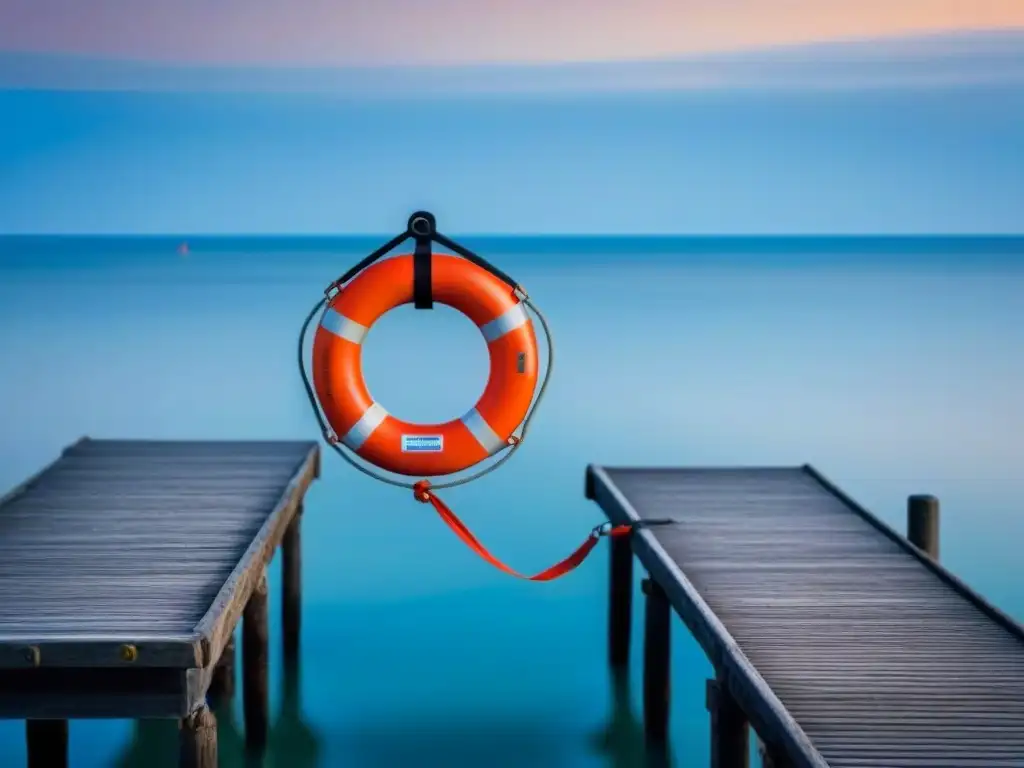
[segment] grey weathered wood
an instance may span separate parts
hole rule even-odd
[[[268,616],[268,592],[265,574],[261,574],[245,608],[242,627],[243,701],[246,741],[247,747],[258,752],[266,746],[269,721],[269,649]]]
[[[203,703],[224,643],[230,637],[254,584],[252,574],[262,572],[300,505],[304,492],[319,471],[319,449],[312,442],[190,441],[125,441],[84,439],[64,450],[62,457],[0,499],[0,718],[183,717]]]
[[[635,555],[664,589],[671,603],[721,675],[719,681],[741,707],[752,727],[772,746],[775,762],[796,768],[855,766],[938,768],[1024,766],[1024,629],[898,533],[869,513],[811,467],[784,468],[686,469],[588,469],[593,496],[615,525],[646,519],[673,518],[678,524],[638,529],[632,536]]]
[[[929,495],[913,495],[908,498],[907,514],[908,518],[907,529],[907,537],[909,541],[935,560],[939,560],[939,543],[940,539],[939,520],[939,502],[936,497]]]
[[[10,489],[0,497],[0,507],[21,496],[41,478],[46,473],[52,469],[54,465],[51,464],[44,467],[20,483]],[[62,456],[66,456],[71,451],[90,439],[83,436],[77,441],[63,450]]]
[[[285,533],[281,547],[282,551],[282,609],[283,651],[286,665],[290,667],[295,665],[299,655],[300,647],[302,587],[301,580],[301,526],[302,510],[301,504]]]
[[[817,470],[809,465],[804,465],[801,470],[816,481],[844,505],[846,510],[855,514],[917,561],[941,582],[996,625],[1024,643],[1024,627],[1017,621],[988,601],[954,574],[916,547],[911,545],[905,537],[864,508]]]
[[[179,718],[188,713],[187,671],[149,667],[76,669],[44,668],[28,670],[0,670],[0,718],[27,719],[59,719],[157,717]]]
[[[633,554],[629,537],[613,537],[610,542],[609,613],[608,621],[609,645],[609,663],[614,668],[625,668],[629,662],[631,640],[633,576]]]
[[[236,670],[236,650],[234,636],[232,636],[224,647],[220,657],[216,664],[212,674],[209,689],[209,699],[214,706],[220,706],[230,701],[233,697],[235,692]]]
[[[26,739],[27,761],[28,768],[65,768],[68,764],[68,720],[27,720],[26,725]]]
[[[217,723],[215,716],[206,705],[182,720],[180,730],[179,768],[218,768],[218,758]]]
[[[135,660],[131,664],[135,667],[174,667],[182,669],[201,664],[203,659],[200,638],[189,635],[156,637],[141,633],[109,638],[94,635],[84,639],[81,635],[67,637],[49,636],[42,638],[26,634],[20,637],[8,636],[0,638],[0,669],[31,669],[38,665],[48,667],[126,667],[123,649],[125,645],[132,645],[137,651]]]
[[[711,768],[748,768],[750,747],[749,738],[749,728],[745,717],[739,705],[730,694],[727,687],[722,685],[715,679],[707,680],[706,691],[706,703],[710,716],[711,740]]]
[[[670,696],[670,606],[662,587],[653,579],[644,579],[643,591],[646,596],[645,605],[645,625],[643,678],[644,724],[646,740],[653,745],[663,745],[667,743]]]
[[[276,548],[280,545],[288,526],[299,508],[306,490],[318,472],[318,448],[314,445],[308,452],[301,473],[291,480],[284,496],[260,529],[257,535],[222,587],[209,611],[204,615],[195,628],[208,642],[207,658],[216,658],[233,630],[267,564],[271,559]]]
[[[56,635],[39,636],[33,635],[6,635],[0,638],[0,669],[33,668],[37,663],[49,667],[123,667],[126,663],[121,650],[126,644],[134,646],[138,652],[133,667],[169,667],[186,668],[202,663],[201,638],[190,634],[179,636],[154,636],[140,632],[108,638],[97,635],[84,638],[80,635],[63,637]]]

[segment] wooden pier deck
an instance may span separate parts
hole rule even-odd
[[[233,689],[234,630],[244,612],[243,651],[247,738],[258,746],[266,731],[266,567],[278,546],[285,542],[285,654],[297,654],[299,579],[298,527],[303,495],[319,472],[320,449],[312,442],[215,442],[82,440],[66,449],[58,460],[0,500],[0,717],[28,719],[29,763],[56,767],[66,763],[67,718],[180,718],[183,722],[183,764],[209,766],[216,764],[215,731],[205,698],[219,671],[227,670],[221,686]]]
[[[668,615],[674,609],[705,650],[717,673],[708,686],[708,705],[712,715],[712,765],[747,766],[749,722],[764,745],[766,763],[804,768],[995,768],[1024,766],[1024,630],[937,563],[937,501],[928,497],[912,497],[910,528],[921,550],[866,511],[811,467],[740,469],[615,469],[592,466],[587,471],[587,492],[615,524],[670,517],[673,524],[639,529],[626,539],[612,541],[611,663],[622,666],[627,658],[633,553],[651,576],[646,582],[645,715],[649,741],[664,740],[668,709]]]

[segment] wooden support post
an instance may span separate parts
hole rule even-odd
[[[208,699],[213,707],[218,707],[231,701],[234,695],[235,689],[236,646],[234,635],[232,635],[222,652],[213,673],[210,686],[208,690]]]
[[[263,572],[244,610],[242,632],[243,694],[246,746],[253,751],[261,751],[266,747],[269,713],[268,669],[269,665],[268,630],[268,592],[266,576]]]
[[[670,604],[662,588],[653,580],[648,578],[643,581],[643,590],[646,596],[643,684],[644,694],[644,723],[646,741],[652,745],[663,745],[667,743],[670,690]]]
[[[65,768],[68,764],[68,720],[28,720],[26,726],[27,768]]]
[[[283,646],[284,658],[286,667],[294,667],[299,656],[301,619],[301,526],[302,507],[300,506],[286,531],[281,545],[282,551],[283,597],[282,608]]]
[[[763,768],[793,768],[793,762],[780,747],[758,740],[758,753],[761,757],[761,764]]]
[[[711,737],[711,768],[749,768],[749,730],[745,715],[724,684],[719,680],[707,680],[706,705],[710,715]]]
[[[631,543],[628,536],[611,537],[610,542],[611,561],[610,567],[609,614],[609,663],[614,670],[628,667],[630,653],[633,576],[633,553]]]
[[[929,495],[913,495],[908,498],[907,515],[907,536],[910,542],[938,562],[939,556],[939,501],[936,497]]]
[[[206,705],[181,721],[179,762],[180,768],[218,768],[217,744],[217,723],[214,715]]]
[[[782,750],[772,746],[768,745],[763,742],[759,742],[758,749],[762,767],[765,768],[790,768],[791,762]]]

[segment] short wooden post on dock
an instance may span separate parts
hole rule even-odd
[[[218,707],[232,700],[235,690],[236,644],[233,634],[225,646],[215,667],[208,692],[208,698],[212,706]]]
[[[711,768],[749,768],[749,728],[744,713],[723,682],[718,679],[707,680],[706,697],[706,705],[710,715],[711,739]]]
[[[250,750],[260,751],[266,746],[268,729],[269,709],[268,670],[269,665],[268,630],[268,592],[266,576],[263,572],[244,610],[242,631],[243,697],[246,745]]]
[[[643,591],[646,596],[645,609],[644,665],[643,674],[645,738],[650,745],[663,745],[667,742],[670,690],[670,604],[662,588],[652,579],[648,578],[643,581]]]
[[[633,577],[633,555],[631,543],[628,536],[610,538],[609,635],[609,664],[614,669],[627,668],[629,661],[631,633]]]
[[[282,612],[283,640],[283,652],[286,667],[294,667],[299,657],[301,618],[301,526],[302,507],[300,506],[285,532],[281,546],[282,554],[282,571],[283,589]]]
[[[929,495],[913,495],[908,498],[907,513],[907,536],[909,541],[936,561],[939,559],[939,501],[936,497]]]
[[[190,716],[182,720],[180,730],[180,755],[179,762],[180,768],[217,768],[218,763],[217,744],[217,721],[208,706],[204,705]]]
[[[68,764],[68,720],[27,720],[26,725],[27,768],[65,768]]]

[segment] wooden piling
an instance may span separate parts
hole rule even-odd
[[[713,679],[707,681],[706,696],[706,705],[710,715],[711,739],[711,768],[749,768],[749,728],[744,713],[721,680]]]
[[[68,764],[68,720],[27,720],[26,727],[27,768],[66,768]]]
[[[217,721],[208,706],[204,705],[191,715],[181,721],[179,762],[180,768],[217,768],[218,763],[217,744]]]
[[[250,750],[261,751],[266,746],[269,716],[268,669],[269,665],[268,630],[268,591],[265,571],[261,576],[244,610],[242,633],[243,693],[246,745]]]
[[[630,651],[633,578],[633,555],[631,543],[628,536],[610,538],[609,628],[609,664],[614,669],[620,669],[628,666]]]
[[[759,742],[758,750],[761,761],[762,768],[790,768],[791,762],[782,750],[772,746],[768,745],[763,742]]]
[[[658,581],[684,625],[707,655],[717,677],[742,706],[753,730],[769,747],[767,763],[777,768],[835,765],[892,766],[911,755],[920,766],[973,763],[990,766],[1024,755],[1024,687],[1007,684],[1007,677],[1024,656],[1024,628],[940,565],[940,502],[926,495],[909,499],[907,528],[898,533],[809,465],[794,467],[587,467],[587,490],[610,521],[649,529],[632,535],[636,566]],[[645,695],[646,732],[656,736],[661,724],[657,640],[669,634],[658,629],[658,601],[649,596],[646,601]],[[926,730],[907,722],[909,710],[884,703],[907,697],[929,699]],[[971,674],[950,676],[948,664],[938,663],[921,643],[942,637],[942,657]],[[808,593],[808,563],[837,563]],[[755,517],[770,536],[735,536]],[[928,610],[917,610],[904,598],[927,593]],[[879,702],[864,725],[865,701]],[[984,739],[976,734],[982,721],[987,730]],[[791,596],[797,608],[779,603]],[[828,623],[839,630],[818,631]],[[677,753],[694,750],[686,743]],[[645,581],[645,592],[657,592]]]
[[[234,636],[232,636],[223,650],[214,670],[208,692],[208,698],[212,706],[217,707],[231,701],[235,692],[236,645]]]
[[[939,501],[936,497],[929,495],[913,495],[908,498],[907,513],[907,536],[908,540],[935,560],[939,560]]]
[[[282,551],[282,572],[283,588],[282,615],[284,660],[287,667],[294,667],[299,656],[301,620],[301,526],[302,507],[300,506],[284,535],[281,547]]]
[[[648,578],[643,581],[643,591],[646,596],[645,614],[644,665],[643,673],[645,737],[648,743],[654,745],[663,745],[667,742],[670,690],[670,604],[662,588],[653,580]]]

